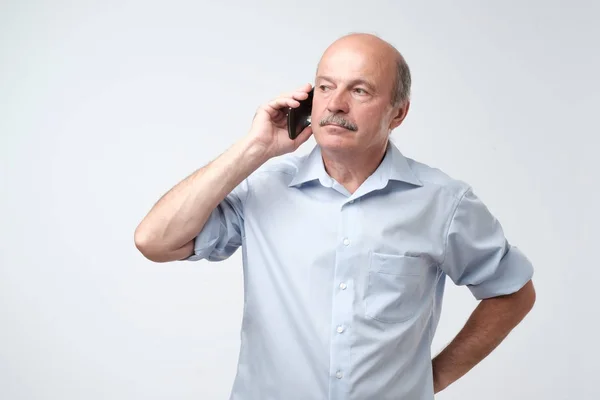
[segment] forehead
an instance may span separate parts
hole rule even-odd
[[[387,84],[394,76],[394,71],[393,64],[384,52],[373,49],[365,48],[344,47],[342,48],[331,49],[324,54],[319,64],[317,71],[317,77],[324,76],[343,81],[361,79],[366,79],[376,84]]]

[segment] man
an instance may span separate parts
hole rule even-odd
[[[318,65],[312,113],[313,126],[306,128],[294,142],[287,137],[285,108],[298,106],[312,87],[308,84],[259,107],[248,135],[208,165],[193,173],[161,198],[135,231],[135,244],[148,259],[158,262],[181,260],[224,260],[242,246],[245,296],[239,364],[230,399],[242,400],[403,399],[414,400],[429,399],[465,374],[495,348],[532,308],[535,298],[531,264],[519,250],[508,243],[499,224],[466,183],[452,179],[440,171],[404,157],[388,139],[391,131],[402,123],[409,109],[410,73],[403,57],[390,44],[370,34],[352,34],[338,39],[324,53]],[[446,275],[458,285],[466,285],[481,302],[457,337],[432,360],[430,346],[439,319]],[[317,144],[309,155],[300,157],[290,154],[313,134]]]

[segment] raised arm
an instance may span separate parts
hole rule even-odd
[[[285,109],[289,106],[294,108],[299,105],[298,100],[306,99],[311,86],[308,84],[291,93],[285,94],[262,106],[257,110],[249,134],[236,143],[212,162],[194,172],[176,185],[160,198],[137,227],[134,236],[135,245],[147,259],[157,262],[166,262],[184,259],[193,253],[194,239],[203,228],[211,213],[232,190],[266,161],[273,157],[294,151],[312,135],[312,128],[308,127],[293,141],[288,138]]]

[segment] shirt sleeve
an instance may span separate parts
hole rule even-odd
[[[195,261],[203,259],[210,261],[221,261],[228,258],[241,246],[244,235],[244,203],[248,193],[248,184],[247,179],[241,183],[213,210],[203,228],[194,240],[194,253],[184,260],[191,261]]]
[[[446,240],[446,246],[444,260],[440,267],[457,285],[466,285],[477,299],[482,299],[514,293],[524,286],[533,276],[533,266],[526,256],[517,248],[508,243],[501,226],[499,222],[469,187],[459,201],[449,224]]]

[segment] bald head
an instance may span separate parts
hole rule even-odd
[[[344,36],[336,40],[326,49],[321,58],[319,65],[326,59],[342,52],[347,52],[351,51],[360,53],[376,63],[378,67],[386,73],[390,77],[391,97],[391,104],[394,106],[400,105],[409,100],[411,83],[411,77],[409,68],[403,57],[397,49],[389,43],[372,34],[362,33],[353,33]]]
[[[362,48],[371,49],[376,53],[380,54],[382,57],[386,57],[389,59],[393,59],[401,55],[392,45],[375,35],[364,33],[353,33],[341,37],[332,43],[325,51],[324,55],[331,51],[348,46],[358,49]]]

